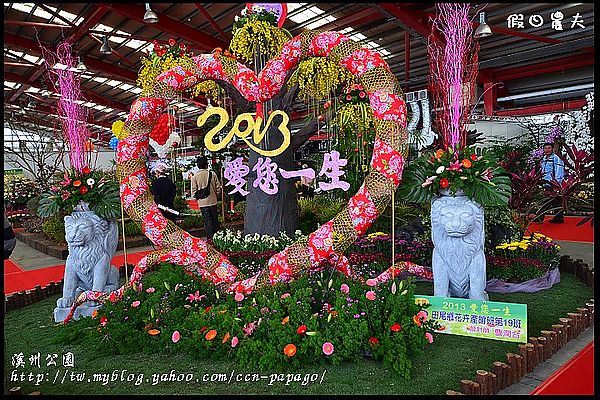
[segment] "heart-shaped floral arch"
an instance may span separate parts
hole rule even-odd
[[[150,253],[137,263],[127,284],[110,294],[92,291],[84,292],[77,298],[65,323],[71,318],[75,309],[88,299],[102,302],[119,300],[127,288],[137,286],[150,265],[163,261],[183,266],[188,274],[210,280],[223,292],[248,294],[258,287],[292,280],[301,273],[317,271],[329,264],[347,276],[360,281],[365,280],[351,270],[347,258],[342,254],[359,236],[363,235],[388,204],[393,192],[400,182],[405,160],[402,154],[407,149],[406,108],[399,83],[380,54],[364,48],[344,35],[336,32],[306,31],[284,43],[279,56],[270,60],[259,74],[229,57],[219,54],[203,54],[193,58],[194,63],[179,65],[159,75],[150,93],[143,93],[133,104],[123,129],[129,135],[119,142],[117,150],[117,173],[120,183],[121,199],[125,210],[134,221],[141,223],[143,232],[159,250]],[[332,219],[303,240],[298,241],[271,257],[266,268],[253,276],[243,279],[234,265],[211,245],[183,230],[162,216],[150,193],[145,159],[149,141],[148,135],[169,103],[180,92],[204,80],[222,80],[234,85],[247,100],[254,102],[266,102],[280,91],[288,75],[303,59],[314,56],[325,57],[346,68],[357,78],[368,94],[374,117],[376,136],[370,171],[360,189],[348,202],[348,206]],[[403,271],[431,278],[430,272],[409,262],[400,262],[376,277],[365,281],[370,285],[376,285]]]

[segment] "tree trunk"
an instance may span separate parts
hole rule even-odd
[[[257,177],[257,171],[252,170],[258,161],[258,157],[267,158],[251,150],[249,156],[248,164],[250,171],[247,177],[249,194],[246,199],[246,210],[244,220],[244,234],[260,233],[278,237],[281,231],[292,237],[298,226],[298,204],[295,186],[295,179],[284,179],[277,168],[275,172],[278,182],[278,192],[272,195],[264,192],[259,186],[255,188],[253,184]],[[278,129],[280,117],[275,117],[266,135],[259,147],[266,149],[274,149],[279,147],[284,139]],[[288,171],[295,170],[294,161],[294,148],[290,145],[283,153],[275,157],[271,157],[271,161],[276,163],[278,167]],[[277,95],[270,103],[272,110],[282,109],[282,95]],[[269,117],[265,109],[265,120]]]

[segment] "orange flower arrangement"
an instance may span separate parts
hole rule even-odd
[[[469,168],[473,165],[472,164],[470,160],[465,158],[465,159],[462,160],[462,163],[463,167],[468,168]]]
[[[213,329],[213,330],[208,331],[205,336],[206,340],[212,340],[216,337],[217,333],[217,331]]]
[[[289,357],[293,357],[296,353],[297,349],[295,345],[293,344],[289,344],[285,346],[284,350],[284,354],[288,356]]]

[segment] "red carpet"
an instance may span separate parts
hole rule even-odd
[[[17,264],[12,261],[13,260],[7,259],[9,260],[4,260],[4,273],[6,274],[8,273],[21,272],[23,271]]]
[[[530,394],[534,395],[594,395],[594,342],[591,342],[547,379]]]
[[[539,232],[556,240],[561,240],[594,243],[594,230],[589,221],[581,226],[576,226],[579,221],[581,221],[584,217],[570,217],[568,216],[564,218],[565,222],[562,224],[556,224],[548,223],[548,220],[552,218],[551,216],[545,218],[544,224],[530,224],[528,228],[532,232]]]
[[[16,292],[33,289],[38,285],[45,286],[51,282],[60,282],[64,274],[64,264],[50,267],[27,271],[23,270],[13,260],[7,260],[4,264],[5,268],[4,279],[4,294],[8,295]],[[128,264],[135,264],[144,256],[152,250],[147,250],[139,252],[127,254],[127,260]],[[112,258],[111,264],[119,267],[124,264],[124,255],[118,255]],[[126,272],[131,273],[131,268]]]

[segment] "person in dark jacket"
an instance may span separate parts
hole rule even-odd
[[[4,215],[4,260],[8,260],[13,251],[16,246],[16,237],[11,225],[7,218],[5,212]]]
[[[160,163],[156,166],[155,171],[156,179],[152,182],[151,191],[157,204],[167,207],[174,210],[174,200],[176,196],[176,186],[168,175],[169,166],[165,163]],[[176,215],[170,212],[160,209],[163,216],[175,223],[176,221]]]

